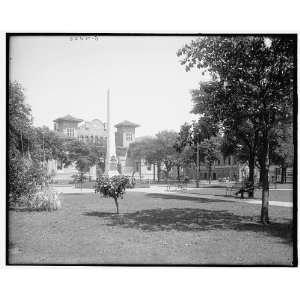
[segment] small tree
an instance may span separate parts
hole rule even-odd
[[[117,213],[118,215],[119,213],[119,207],[118,200],[119,198],[123,199],[123,196],[126,188],[130,182],[129,178],[130,177],[121,175],[117,175],[110,178],[106,176],[102,176],[98,178],[97,178],[96,182],[95,193],[99,193],[105,197],[109,197],[114,199],[116,207]]]

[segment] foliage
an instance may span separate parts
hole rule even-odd
[[[152,139],[147,138],[138,142],[132,143],[129,146],[127,154],[127,156],[131,161],[133,166],[134,165],[137,163],[141,163],[141,160],[144,159],[146,160],[146,158],[149,152],[149,147],[151,144]],[[136,169],[135,167],[132,175],[133,177]]]
[[[105,157],[105,147],[99,145],[91,144],[87,144],[81,141],[75,140],[66,141],[65,148],[68,154],[67,158],[69,163],[74,162],[76,163],[76,168],[80,171],[88,172],[91,166],[96,164],[102,168],[104,167]]]
[[[244,120],[244,122],[240,121],[239,126],[235,127],[230,130],[225,130],[224,135],[222,140],[221,151],[225,157],[231,155],[235,155],[238,161],[243,163],[247,163],[249,167],[249,180],[254,186],[254,172],[255,164],[257,160],[258,152],[260,142],[259,130],[253,126],[253,123],[248,120]],[[253,197],[253,195],[250,191],[249,197]]]
[[[280,123],[274,134],[275,135],[274,139],[275,141],[273,145],[272,154],[271,158],[274,163],[276,163],[282,167],[285,168],[293,165],[294,157],[294,149],[293,136],[292,127],[290,124],[286,125]]]
[[[9,132],[8,139],[9,143],[8,158],[9,205],[14,206],[33,199],[40,187],[47,185],[49,178],[44,161],[49,159],[58,157],[62,151],[62,144],[58,137],[46,127],[40,128],[34,128],[32,124],[31,108],[25,101],[24,90],[20,84],[16,82],[9,82],[9,103],[8,112]]]
[[[91,162],[88,158],[84,157],[79,157],[76,161],[76,168],[78,171],[79,172],[84,174],[85,173],[89,172],[89,170],[91,166]]]
[[[14,156],[20,153],[24,153],[28,147],[28,143],[31,136],[32,128],[32,122],[31,109],[29,105],[25,103],[25,99],[24,90],[21,85],[17,82],[9,82],[9,101],[8,112],[9,144],[9,149],[10,153]]]
[[[197,147],[204,139],[208,139],[213,136],[216,136],[219,130],[217,126],[213,124],[209,118],[205,117],[201,117],[198,121],[194,121],[190,124],[186,123],[182,125],[176,142],[176,150],[181,153],[183,152],[185,155],[185,162],[188,163],[192,161],[197,165]]]
[[[118,175],[110,178],[107,176],[102,176],[98,178],[97,178],[96,182],[95,193],[99,193],[105,197],[109,197],[114,199],[116,205],[117,213],[119,213],[118,199],[121,198],[123,199],[123,196],[127,187],[130,183],[130,180],[128,176]]]
[[[161,157],[161,159],[165,167],[166,174],[167,180],[169,176],[169,172],[171,171],[172,167],[181,162],[176,151],[175,145],[177,140],[178,135],[177,133],[173,131],[169,131],[165,130],[160,132],[156,135],[157,141],[157,148],[160,153]]]
[[[54,190],[48,187],[40,190],[35,193],[30,197],[26,198],[23,204],[26,208],[33,210],[37,210],[42,211],[46,210],[48,211],[57,210],[61,208],[61,202],[59,198],[58,193]]]
[[[31,151],[31,155],[34,159],[43,160],[47,161],[53,159],[60,160],[66,165],[70,164],[67,154],[66,144],[68,140],[60,135],[56,132],[52,130],[45,126],[33,128],[33,135],[31,139],[31,143],[30,147]]]
[[[46,171],[42,164],[36,161],[29,160],[29,159],[18,156],[14,156],[10,155],[9,162],[9,175],[8,179],[9,185],[9,201],[10,205],[15,205],[19,202],[22,197],[28,198],[36,192],[40,186],[44,185],[47,181],[47,176]]]
[[[183,57],[181,63],[185,65],[187,71],[194,66],[211,75],[211,82],[201,83],[197,96],[198,100],[198,111],[220,124],[228,132],[232,131],[246,121],[252,123],[255,132],[257,130],[260,141],[261,152],[259,151],[263,180],[262,205],[261,220],[265,223],[269,222],[268,213],[269,184],[268,178],[270,139],[274,129],[278,123],[291,118],[293,95],[293,85],[295,65],[294,51],[296,44],[296,39],[290,36],[283,37],[273,36],[269,37],[259,36],[236,36],[232,37],[216,36],[198,38],[178,51],[178,55]]]

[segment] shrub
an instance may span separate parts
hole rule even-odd
[[[102,176],[96,179],[95,193],[99,193],[105,197],[109,197],[114,199],[117,211],[117,214],[119,214],[119,210],[118,199],[121,198],[123,199],[123,196],[127,187],[130,181],[128,176],[118,175],[110,178],[107,176]]]
[[[19,202],[23,202],[23,199],[29,198],[38,191],[39,187],[45,185],[47,182],[47,175],[46,171],[40,163],[18,156],[10,157],[9,162],[9,175],[8,179],[9,185],[9,205],[17,206]]]
[[[49,211],[56,210],[61,208],[61,202],[56,191],[48,187],[46,188],[41,189],[43,190],[38,191],[30,197],[28,197],[26,202],[24,203],[26,207],[32,210],[45,210]]]

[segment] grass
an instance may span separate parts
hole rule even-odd
[[[269,264],[292,265],[292,209],[283,207],[270,207],[271,226],[263,226],[258,222],[260,210],[258,205],[239,203],[201,198],[189,198],[182,196],[150,194],[129,191],[120,202],[121,215],[116,215],[113,199],[102,198],[94,194],[75,194],[62,196],[62,209],[54,212],[24,212],[11,211],[9,229],[9,263],[14,264],[172,264]]]

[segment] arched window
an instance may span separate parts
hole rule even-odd
[[[89,141],[89,137],[87,136],[85,137],[87,144]]]
[[[90,138],[91,139],[91,143],[95,142],[94,141],[94,138],[92,134]]]

